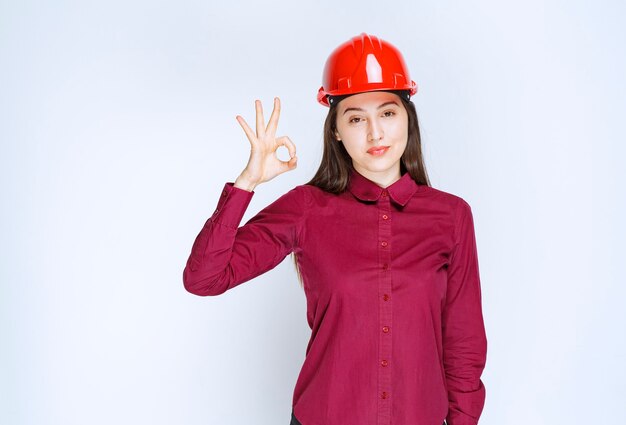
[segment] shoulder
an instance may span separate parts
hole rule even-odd
[[[306,201],[308,206],[310,206],[324,199],[335,198],[339,195],[328,192],[321,188],[317,186],[310,184],[302,184],[295,187],[294,190],[297,190],[303,196]]]
[[[268,194],[264,194],[264,199],[269,199],[267,204],[261,211],[264,213],[277,213],[281,214],[285,213],[294,214],[302,214],[306,209],[308,204],[309,204],[307,191],[304,185],[295,185],[287,188],[278,195],[272,197]]]
[[[463,197],[458,194],[427,186],[420,186],[421,192],[425,195],[429,195],[437,205],[437,209],[441,211],[446,211],[449,222],[454,230],[455,239],[466,230],[472,228],[474,219],[472,209],[469,202]]]
[[[460,211],[462,209],[471,209],[469,202],[460,195],[430,186],[420,185],[419,189],[416,193],[416,196],[422,196],[427,197],[447,207],[454,212]]]
[[[304,204],[306,205],[310,204],[310,200],[312,196],[311,193],[311,189],[316,187],[310,185],[304,184],[300,184],[293,187],[290,191],[293,195],[299,197]]]
[[[299,184],[292,187],[281,195],[275,202],[281,204],[288,204],[292,206],[292,208],[297,208],[304,212],[311,207],[315,195],[312,192],[319,190],[317,187],[305,184]]]

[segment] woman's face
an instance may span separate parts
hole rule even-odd
[[[353,166],[359,173],[373,181],[388,185],[400,178],[400,159],[406,148],[408,137],[408,116],[399,96],[393,93],[381,91],[375,91],[356,94],[343,99],[337,106],[336,130],[335,135],[344,145],[352,160]]]

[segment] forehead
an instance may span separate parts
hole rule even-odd
[[[394,101],[399,105],[401,105],[401,100],[399,96],[393,93],[384,91],[375,91],[371,92],[366,92],[353,95],[342,100],[338,105],[338,112],[340,113],[349,108],[371,109],[375,109],[382,104]]]

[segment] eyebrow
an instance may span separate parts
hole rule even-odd
[[[380,109],[388,105],[395,104],[393,105],[399,106],[397,102],[395,101],[389,101],[380,105],[377,109]],[[364,109],[356,107],[350,107],[352,108],[347,108],[342,115],[345,115],[347,112],[352,111],[364,111]]]

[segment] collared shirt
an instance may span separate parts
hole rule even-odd
[[[296,254],[307,302],[306,317],[312,332],[306,349],[306,355],[294,389],[292,404],[294,416],[303,425],[439,425],[446,419],[449,425],[476,425],[483,409],[486,393],[481,377],[486,361],[487,342],[483,320],[478,260],[472,212],[468,203],[460,197],[416,182],[407,173],[385,189],[353,170],[350,177],[348,190],[334,195],[312,185],[299,185],[284,194],[241,226],[241,221],[254,192],[236,188],[231,181],[225,184],[213,215],[207,220],[194,243],[183,274],[185,289],[196,295],[219,295],[274,268],[292,251]]]

